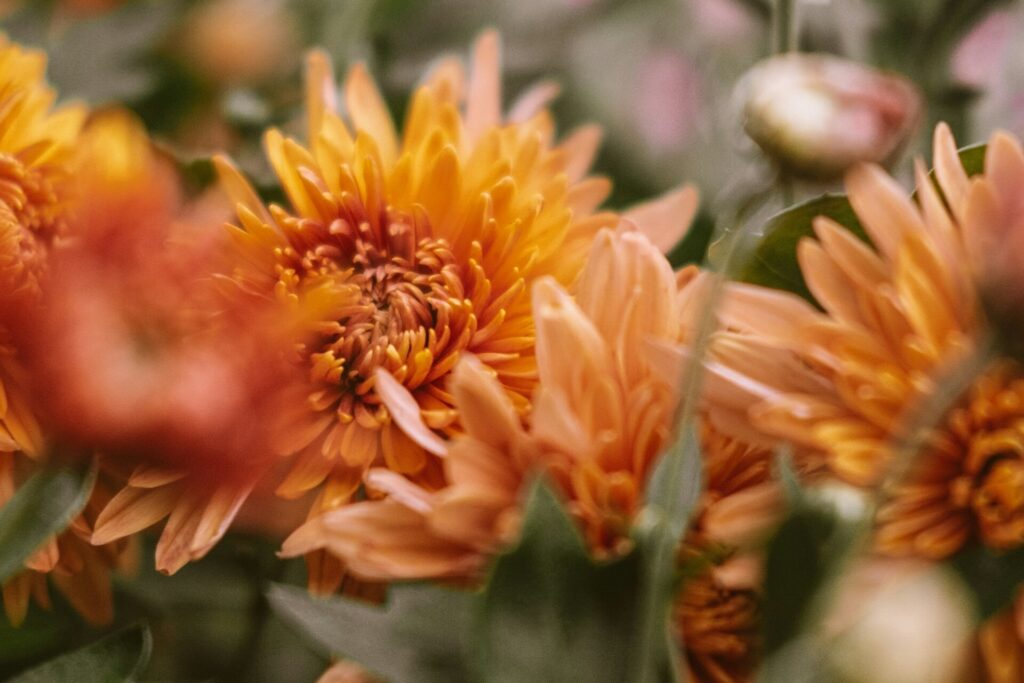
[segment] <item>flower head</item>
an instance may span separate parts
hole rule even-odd
[[[559,483],[592,548],[599,553],[620,553],[640,504],[643,482],[667,435],[676,397],[671,384],[649,371],[642,357],[645,335],[676,337],[679,327],[675,301],[675,279],[664,257],[640,233],[603,231],[598,235],[575,299],[552,278],[542,278],[532,287],[539,383],[527,427],[496,373],[474,355],[464,357],[447,383],[464,430],[452,441],[435,446],[444,456],[446,486],[435,492],[385,469],[370,469],[367,484],[389,495],[384,501],[357,503],[315,518],[286,542],[286,552],[324,546],[350,563],[354,571],[376,578],[467,575],[517,534],[519,491],[525,479],[545,469]],[[436,438],[418,412],[411,392],[382,370],[375,379],[395,419],[415,441]]]
[[[175,170],[155,152],[142,126],[124,111],[108,111],[92,116],[76,149],[78,168],[89,169],[70,183],[73,198],[67,222],[70,239],[52,253],[35,301],[4,312],[26,374],[32,409],[53,449],[102,453],[113,488],[81,531],[94,545],[105,546],[170,516],[157,549],[158,567],[169,572],[206,552],[222,535],[256,480],[275,465],[266,445],[274,437],[280,405],[288,397],[284,358],[295,339],[288,318],[254,300],[223,297],[212,274],[218,271],[225,246],[214,240],[230,208],[222,202],[184,204]]]
[[[445,483],[438,437],[466,429],[447,379],[463,355],[472,354],[497,384],[516,414],[527,410],[538,371],[529,290],[541,277],[566,286],[577,277],[594,233],[618,220],[610,213],[594,213],[610,187],[605,179],[584,177],[600,137],[596,128],[586,126],[557,145],[551,116],[543,107],[553,93],[546,85],[528,93],[502,116],[497,35],[487,32],[476,42],[468,83],[459,61],[442,61],[413,95],[400,137],[381,96],[362,65],[349,71],[342,94],[347,121],[336,112],[337,96],[325,56],[315,52],[308,61],[308,146],[271,131],[265,136],[268,154],[292,207],[265,207],[226,160],[218,164],[238,204],[238,264],[229,275],[242,291],[293,303],[317,299],[324,313],[312,328],[315,338],[300,350],[299,366],[309,385],[301,424],[280,450],[297,456],[278,492],[295,498],[325,482],[313,513],[347,502],[371,467],[382,467],[434,489]],[[424,421],[428,434],[401,430],[396,405]],[[408,400],[388,402],[383,395],[394,384]],[[684,210],[694,208],[691,191],[675,197]],[[382,387],[381,370],[394,382]]]
[[[788,171],[813,178],[834,178],[858,162],[890,162],[918,125],[922,108],[920,95],[910,82],[898,76],[878,72],[860,64],[828,55],[809,55],[792,52],[770,58],[754,67],[741,84],[740,93],[743,100],[744,128],[756,142]]]
[[[29,394],[31,376],[24,366],[24,357],[14,342],[21,332],[10,324],[12,311],[38,305],[42,283],[52,266],[52,254],[67,236],[73,200],[73,180],[80,167],[80,131],[86,112],[81,106],[66,106],[53,110],[55,94],[43,81],[46,62],[44,54],[23,48],[0,37],[0,142],[0,378],[0,507],[13,497],[22,483],[37,470],[44,455],[44,433],[39,424]],[[109,494],[102,480],[95,488],[83,513],[73,521],[71,528],[46,542],[26,563],[24,570],[5,581],[2,587],[3,606],[10,623],[17,625],[25,618],[31,598],[44,607],[50,604],[47,585],[48,577],[89,622],[103,624],[112,619],[110,572],[118,562],[124,543],[95,548],[87,543],[93,520]]]
[[[712,374],[733,396],[743,396],[758,426],[769,434],[794,441],[810,457],[822,457],[831,473],[855,485],[876,486],[891,462],[894,444],[902,438],[908,410],[936,390],[945,370],[980,344],[988,323],[978,311],[979,285],[998,234],[1020,224],[1019,188],[1024,180],[1024,156],[1017,141],[1000,133],[990,141],[984,174],[968,179],[947,128],[940,125],[935,136],[936,185],[918,162],[916,203],[876,166],[859,166],[846,177],[850,200],[874,244],[874,250],[828,219],[820,217],[814,226],[818,237],[801,243],[797,254],[809,288],[825,310],[821,313],[793,295],[742,285],[734,286],[724,316],[739,333],[725,341],[731,350],[722,372]],[[876,546],[885,553],[938,559],[952,554],[972,539],[1003,549],[1024,544],[1024,499],[1019,495],[1024,467],[1024,434],[1021,429],[1024,384],[1018,364],[1000,360],[986,370],[938,424],[908,472],[889,492],[877,516]],[[764,348],[792,355],[785,371],[749,361]]]

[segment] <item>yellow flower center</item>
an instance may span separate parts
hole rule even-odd
[[[326,401],[337,400],[336,412],[343,423],[358,418],[365,427],[374,428],[383,422],[384,412],[373,392],[375,368],[383,367],[412,391],[445,375],[476,332],[476,320],[463,272],[447,241],[432,237],[425,217],[390,213],[375,229],[356,215],[337,219],[326,225],[306,220],[289,233],[293,247],[281,251],[281,279],[328,285],[334,296],[333,318],[320,325],[320,340],[311,352],[314,379],[340,389],[331,396],[316,397]]]

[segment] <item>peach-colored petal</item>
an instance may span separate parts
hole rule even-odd
[[[430,453],[443,458],[447,452],[447,445],[441,438],[424,424],[419,406],[412,394],[383,368],[378,368],[375,374],[377,394],[387,407],[392,418],[410,438]]]
[[[489,30],[481,34],[474,43],[467,96],[465,129],[469,144],[475,143],[485,131],[499,124],[501,120],[501,88],[500,39],[497,31]]]
[[[154,488],[137,488],[128,486],[116,494],[104,508],[96,520],[93,534],[90,540],[94,545],[103,545],[145,529],[169,515],[180,498],[180,489],[172,486],[166,486]]]
[[[393,164],[398,156],[398,139],[390,113],[377,87],[364,64],[358,63],[349,70],[344,89],[345,106],[357,132],[365,132],[376,142],[382,158],[387,165]]]
[[[511,123],[523,123],[527,121],[543,109],[560,94],[561,88],[558,83],[551,81],[542,81],[532,86],[517,98],[510,108],[506,119]]]
[[[307,53],[305,67],[306,93],[307,133],[310,142],[316,141],[320,133],[325,112],[336,112],[338,104],[333,70],[331,64],[330,56],[324,50],[314,49]]]
[[[449,388],[461,410],[462,424],[468,434],[497,448],[510,448],[524,436],[519,418],[511,401],[502,387],[481,362],[471,355],[463,355],[452,374]]]
[[[658,198],[635,206],[624,214],[623,218],[634,223],[643,234],[647,236],[658,249],[666,253],[685,236],[696,214],[699,203],[698,192],[694,186],[688,185],[681,188],[673,190]]]
[[[876,165],[862,164],[857,166],[847,174],[846,185],[850,202],[866,231],[880,252],[889,259],[895,259],[903,238],[908,234],[924,232],[924,226],[914,204],[897,182]]]
[[[968,178],[958,155],[956,144],[949,126],[944,123],[939,123],[934,132],[933,146],[935,155],[934,162],[936,176],[945,196],[954,215],[958,220],[962,220],[963,203],[966,197],[968,185]]]
[[[566,154],[567,161],[565,173],[569,181],[573,183],[583,178],[592,165],[603,136],[603,130],[597,125],[586,125],[578,128],[562,141],[560,147]]]

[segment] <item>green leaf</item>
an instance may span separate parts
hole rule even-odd
[[[87,470],[61,466],[46,469],[35,474],[17,490],[15,494],[0,510],[0,583],[4,582],[20,570],[27,559],[53,535],[65,529],[86,504],[95,480],[95,468]]]
[[[849,229],[864,241],[869,241],[846,196],[841,194],[826,194],[787,209],[769,219],[763,230],[763,235],[747,264],[736,279],[744,282],[792,292],[814,302],[801,272],[797,259],[797,246],[801,239],[814,236],[813,223],[818,216],[827,216]]]
[[[763,627],[765,652],[770,655],[797,635],[804,623],[804,618],[813,599],[826,578],[830,558],[823,553],[834,530],[835,520],[818,509],[807,507],[793,513],[777,531],[768,549],[765,565],[765,591],[762,606]]]
[[[465,681],[470,680],[467,651],[470,608],[475,594],[413,584],[394,585],[390,590],[387,605],[380,607],[345,598],[320,598],[311,596],[305,589],[273,584],[268,594],[271,605],[278,616],[304,634],[327,653],[352,659],[394,683]]]
[[[8,683],[111,683],[135,680],[148,664],[152,649],[152,638],[149,630],[145,625],[139,624],[110,635],[96,642],[33,668],[11,679]]]
[[[965,170],[969,176],[979,175],[984,172],[984,165],[987,148],[986,142],[965,147],[959,150],[959,154],[960,160]]]
[[[591,559],[581,537],[559,501],[542,479],[530,488],[519,546],[498,558],[474,621],[476,663],[485,681],[627,681],[636,656],[635,631],[640,603],[638,593],[640,563],[636,552],[611,563],[597,564]]]
[[[970,587],[973,592],[978,620],[983,621],[999,613],[1013,602],[1021,585],[1024,584],[1024,548],[1016,549],[1002,554],[981,545],[976,545],[963,550],[951,559],[949,564],[964,579],[964,584]]]
[[[814,236],[813,223],[818,216],[827,216],[848,229],[865,242],[871,243],[846,196],[842,194],[826,194],[786,209],[769,219],[762,232],[762,236],[746,266],[736,278],[741,281],[795,293],[817,305],[804,280],[797,258],[797,246],[802,238]],[[962,148],[959,152],[961,162],[969,176],[983,172],[986,145],[979,144]]]
[[[802,630],[820,617],[831,589],[857,547],[864,520],[850,520],[840,516],[833,502],[810,495],[798,485],[785,456],[779,458],[780,475],[789,498],[790,512],[773,536],[765,553],[764,588],[761,609],[761,620],[765,655],[771,656],[797,640]]]

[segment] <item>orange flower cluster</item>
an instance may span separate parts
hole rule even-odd
[[[200,197],[187,195],[172,162],[154,148],[140,124],[125,112],[53,107],[41,55],[0,43],[0,505],[46,463],[72,457],[94,459],[99,474],[88,503],[69,529],[47,542],[3,588],[4,610],[15,624],[24,618],[31,597],[47,605],[47,576],[89,620],[111,619],[109,574],[123,561],[134,535],[162,521],[155,566],[168,574],[210,552],[251,500],[299,500],[307,519],[287,526],[284,556],[306,556],[311,589],[333,593],[347,575],[363,581],[438,579],[475,584],[491,559],[518,537],[524,483],[537,476],[549,477],[595,558],[628,554],[652,469],[678,427],[681,378],[716,277],[691,265],[675,273],[663,253],[680,239],[697,211],[696,192],[686,187],[621,214],[600,210],[611,184],[588,173],[601,133],[589,125],[559,139],[547,103],[555,94],[548,84],[532,89],[503,111],[498,35],[486,32],[474,45],[468,68],[457,58],[438,62],[413,93],[401,132],[363,65],[351,68],[339,92],[326,55],[314,51],[307,60],[305,141],[268,130],[265,151],[288,202],[268,205],[228,158],[215,158],[219,187]],[[770,455],[780,442],[795,444],[797,468],[811,487],[837,480],[878,494],[872,550],[878,555],[941,561],[973,543],[1003,551],[1024,546],[1024,377],[1017,359],[993,361],[925,438],[926,446],[895,483],[889,476],[909,412],[935,393],[946,369],[975,352],[991,329],[982,304],[1015,276],[997,243],[1020,236],[1024,156],[1019,141],[1001,133],[991,140],[983,174],[967,177],[947,128],[935,131],[935,180],[918,163],[916,202],[876,166],[859,165],[846,177],[850,200],[873,245],[824,217],[798,249],[800,267],[821,311],[794,294],[729,283],[705,366],[708,381],[695,413],[703,457],[704,491],[676,556],[683,581],[672,610],[682,660],[696,682],[753,681],[760,661],[758,548],[785,509]],[[1024,650],[1005,614],[984,628],[978,644],[992,681],[1019,677]]]

